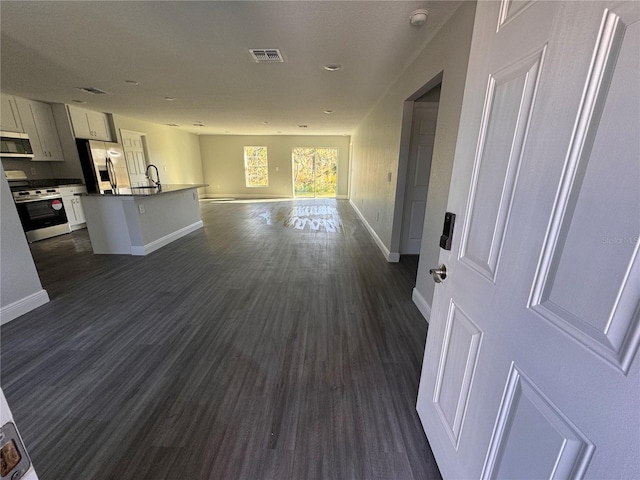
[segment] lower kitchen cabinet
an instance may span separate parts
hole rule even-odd
[[[86,228],[86,221],[80,197],[74,194],[87,193],[86,186],[60,186],[60,192],[62,196],[63,205],[68,219],[71,230],[77,230],[82,228]]]

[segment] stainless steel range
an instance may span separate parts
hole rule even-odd
[[[64,208],[60,191],[56,186],[42,186],[38,183],[48,183],[44,181],[29,181],[23,171],[7,171],[6,173],[19,216],[28,241],[32,242],[71,232]]]
[[[62,197],[58,188],[43,188],[41,189],[26,190],[14,191],[12,192],[19,216],[29,242],[40,240],[71,232],[62,201]]]

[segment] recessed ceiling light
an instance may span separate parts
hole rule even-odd
[[[324,67],[323,68],[328,71],[337,71],[343,68],[341,64],[326,64],[322,66]]]
[[[308,128],[308,125],[298,125],[299,128]]]
[[[198,122],[194,123],[191,125],[199,127],[204,127],[205,125],[201,122]]]
[[[224,133],[228,134],[232,132],[229,131],[228,130],[224,131]]]
[[[135,86],[139,85],[139,82],[134,80],[125,80],[124,82],[129,85]]]
[[[327,109],[329,110],[324,110],[323,113],[329,115],[335,113],[333,112],[335,111],[331,110]]]
[[[88,103],[86,101],[74,99],[75,100],[72,100],[73,103],[80,104],[84,104]]]
[[[271,122],[265,121],[261,122],[263,125],[267,125]]]
[[[180,125],[172,123],[169,123],[165,125],[173,127],[177,127]]]
[[[166,96],[163,98],[167,101],[173,101],[176,100],[172,97]]]
[[[281,134],[283,132],[281,131],[277,131],[278,134]]]

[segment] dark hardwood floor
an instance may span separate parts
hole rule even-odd
[[[394,265],[386,262],[347,201],[309,200],[293,202],[237,203],[201,202],[205,227],[145,257],[92,255],[86,230],[31,245],[43,284],[53,301],[2,327],[1,383],[41,480],[202,479],[434,479],[441,478],[415,410],[427,324],[411,300],[417,265],[415,257]]]

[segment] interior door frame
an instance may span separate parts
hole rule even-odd
[[[402,224],[405,205],[405,193],[407,186],[407,176],[410,157],[410,149],[414,107],[416,100],[438,85],[443,83],[443,77],[444,71],[442,70],[428,81],[405,100],[403,107],[400,144],[399,152],[398,169],[396,173],[396,185],[394,207],[391,237],[388,259],[389,262],[396,263],[400,261],[400,244],[402,232]]]
[[[125,153],[125,159],[126,157],[126,148],[124,144],[123,134],[127,134],[135,136],[139,136],[141,141],[142,149],[145,161],[145,168],[150,164],[146,136],[147,134],[144,132],[137,131],[124,128],[120,128],[117,133],[119,142],[123,149]]]
[[[425,119],[425,112],[430,111],[435,113],[436,119],[434,120],[437,129],[437,117],[440,104],[439,100],[425,100],[421,99],[414,102],[414,119],[410,144],[411,150],[407,167],[407,182],[405,186],[404,211],[400,240],[399,251],[400,255],[419,255],[420,251],[416,253],[406,251],[411,249],[408,244],[419,239],[411,239],[412,214],[414,206],[411,202],[416,200],[410,193],[413,189],[422,187],[426,190],[424,199],[425,203],[424,209],[420,223],[420,242],[421,244],[426,213],[426,201],[428,196],[429,182],[431,174],[431,164],[433,157],[433,145],[431,145],[431,152],[427,163],[424,157],[420,163],[420,147],[425,145],[421,140],[421,135],[428,135],[421,131],[422,123]],[[418,186],[415,183],[419,164],[423,169],[428,164],[427,184]],[[418,115],[421,120],[421,125],[417,125],[415,120]],[[435,143],[435,129],[432,134]],[[438,88],[437,84],[430,92]],[[410,178],[409,173],[414,177]],[[421,250],[422,245],[420,245],[419,250]]]

